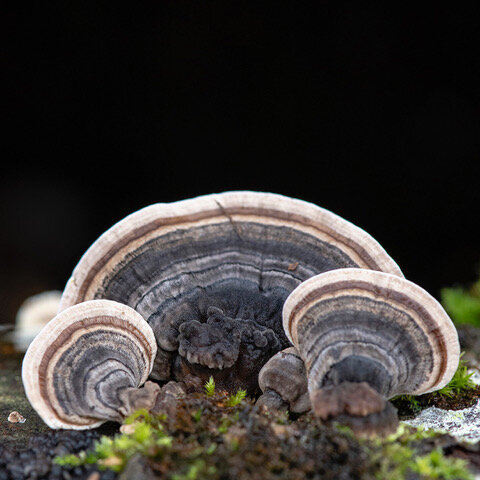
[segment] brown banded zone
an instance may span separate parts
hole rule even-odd
[[[71,307],[58,315],[48,324],[31,345],[25,356],[22,368],[22,376],[27,396],[32,405],[51,428],[91,428],[109,420],[119,420],[120,394],[126,389],[137,388],[146,381],[151,370],[156,352],[156,346],[153,334],[139,314],[129,307],[106,300],[87,302]]]
[[[342,381],[357,382],[365,381],[388,398],[404,393],[421,394],[441,388],[451,379],[458,365],[459,351],[458,337],[452,322],[438,302],[420,287],[405,279],[384,273],[359,269],[345,269],[325,273],[309,279],[292,292],[284,305],[283,320],[289,337],[297,347],[306,364],[310,391],[331,384],[337,384]]]

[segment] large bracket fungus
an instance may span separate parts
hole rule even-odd
[[[353,268],[347,268],[328,272],[312,277],[297,287],[289,296],[284,304],[283,317],[285,331],[305,363],[311,403],[314,413],[325,420],[335,418],[359,431],[386,429],[393,428],[397,422],[395,410],[386,400],[401,394],[421,394],[440,389],[450,381],[457,369],[459,358],[459,344],[456,329],[441,305],[421,287],[403,278],[382,272]]]
[[[418,394],[438,389],[449,381],[458,365],[459,345],[454,325],[438,302],[420,287],[404,279],[398,266],[369,234],[335,214],[310,203],[276,194],[242,191],[208,195],[169,204],[154,204],[124,218],[101,236],[81,258],[63,292],[58,315],[44,327],[25,355],[22,375],[28,399],[51,428],[91,429],[107,420],[120,421],[135,408],[160,408],[179,392],[200,386],[212,375],[217,386],[230,390],[245,388],[254,396],[263,391],[258,403],[269,408],[286,408],[299,413],[311,408],[324,420],[335,418],[359,430],[389,430],[398,420],[388,399],[401,393]],[[175,380],[184,384],[167,383],[163,388],[146,378],[162,382]]]
[[[123,219],[100,237],[86,252],[75,269],[63,293],[60,310],[91,299],[108,299],[128,305],[137,311],[153,329],[158,346],[157,356],[151,377],[157,380],[181,379],[193,375],[204,381],[213,375],[217,384],[228,389],[247,388],[250,393],[258,393],[258,372],[268,359],[290,345],[282,327],[281,313],[285,298],[302,282],[315,275],[334,269],[353,267],[378,270],[402,277],[400,269],[379,244],[369,234],[340,217],[313,204],[276,194],[240,191],[208,195],[169,204],[158,204],[147,207]]]
[[[30,402],[42,418],[51,428],[86,429],[96,427],[108,420],[120,421],[139,407],[153,407],[160,386],[151,382],[145,383],[152,368],[157,348],[153,333],[142,317],[134,310],[127,306],[107,300],[93,300],[70,307],[59,314],[47,324],[29,346],[23,362],[22,377],[26,394]]]

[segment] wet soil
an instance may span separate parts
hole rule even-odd
[[[480,386],[476,387],[468,390],[459,395],[454,395],[450,397],[445,396],[441,396],[432,394],[429,400],[429,406],[434,406],[438,408],[450,410],[458,410],[470,407],[476,403],[480,396]]]
[[[5,445],[11,448],[19,448],[26,447],[28,440],[31,436],[49,432],[50,430],[43,422],[30,405],[25,395],[22,384],[20,367],[23,354],[16,352],[10,344],[0,344],[0,444]],[[11,423],[7,420],[9,415],[13,411],[17,411],[27,420],[23,423]]]

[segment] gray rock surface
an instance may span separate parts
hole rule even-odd
[[[480,441],[480,399],[474,406],[460,410],[443,410],[435,407],[431,407],[422,411],[416,418],[404,421],[408,425],[430,429],[447,433],[453,436],[460,441],[465,441],[474,443]]]
[[[473,406],[460,410],[444,410],[434,407],[428,408],[420,412],[418,416],[412,419],[403,422],[407,424],[416,427],[421,427],[447,433],[453,436],[459,441],[463,441],[473,443],[480,441],[480,398]],[[472,379],[475,383],[480,384],[480,372],[475,370]]]

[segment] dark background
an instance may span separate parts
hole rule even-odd
[[[129,213],[147,205],[233,189],[272,191],[307,200],[329,209],[372,233],[401,267],[406,276],[439,297],[440,287],[473,281],[480,258],[479,220],[480,104],[480,17],[460,7],[421,9],[363,2],[312,2],[312,9],[295,3],[193,2],[159,1],[155,7],[132,4],[125,10],[116,4],[52,1],[31,5],[13,4],[2,12],[3,120],[2,163],[0,181],[0,323],[13,322],[15,311],[26,296],[48,289],[61,289],[81,255],[102,232]]]

